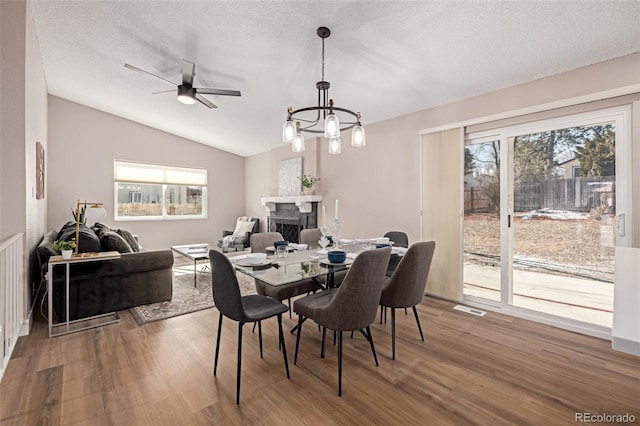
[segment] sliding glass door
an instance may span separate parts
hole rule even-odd
[[[464,184],[463,249],[463,290],[465,298],[501,302],[500,210],[500,140],[492,136],[465,141],[464,156]]]
[[[629,199],[630,163],[629,111],[626,107],[565,117],[494,130],[485,134],[468,135],[465,145],[464,298],[523,312],[530,312],[562,322],[608,328],[612,327],[613,294],[616,245],[629,246],[632,240],[624,225],[631,223]]]

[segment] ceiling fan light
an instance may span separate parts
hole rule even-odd
[[[329,149],[328,153],[332,155],[337,155],[341,153],[341,141],[340,137],[333,137],[329,139]]]
[[[284,123],[283,128],[283,137],[282,139],[283,143],[291,143],[293,142],[296,135],[296,127],[292,120],[290,119],[289,119]]]
[[[363,126],[362,125],[358,125],[353,128],[352,133],[352,138],[351,145],[354,147],[362,147],[366,145],[365,130]]]
[[[340,123],[338,117],[332,112],[325,118],[324,125],[324,137],[329,138],[340,137]]]
[[[187,87],[183,85],[179,85],[181,86],[178,86],[178,97],[177,95],[178,100],[184,104],[193,104],[196,102],[195,95],[196,94],[194,89],[190,87]]]
[[[298,153],[306,151],[305,150],[305,141],[304,136],[299,131],[295,136],[292,142],[292,152]]]

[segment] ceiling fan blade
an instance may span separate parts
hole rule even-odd
[[[143,73],[147,74],[165,81],[173,85],[178,85],[164,78],[141,69],[132,65],[125,63],[124,66],[129,69]]]
[[[196,92],[203,94],[219,95],[234,96],[241,96],[241,92],[236,90],[217,89],[207,88],[196,88]]]
[[[170,90],[169,90],[154,92],[151,93],[153,94],[160,94],[172,92],[174,93],[177,91],[174,89]]]
[[[203,97],[196,94],[196,99],[201,103],[209,108],[217,108],[217,106],[209,101],[209,100]]]
[[[193,85],[193,81],[195,73],[195,64],[189,61],[183,59],[183,69],[182,73],[183,77],[183,83],[181,84],[186,85],[192,87]]]

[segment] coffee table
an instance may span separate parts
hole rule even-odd
[[[209,261],[209,251],[212,247],[207,243],[201,243],[197,244],[180,245],[170,246],[171,250],[193,261],[194,263],[194,287],[197,287],[197,265],[198,261],[205,260]],[[206,268],[206,264],[204,269]]]

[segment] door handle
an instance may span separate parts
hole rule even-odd
[[[614,221],[614,227],[618,236],[623,237],[625,237],[625,215],[626,214],[623,213],[616,215]]]

